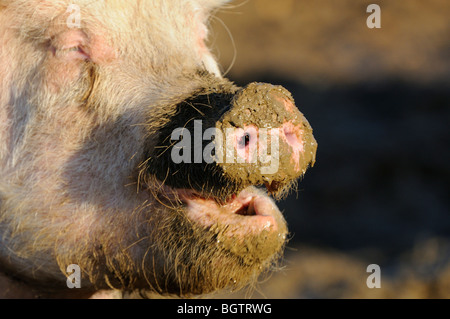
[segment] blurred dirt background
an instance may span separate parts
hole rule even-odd
[[[283,85],[292,92],[298,106],[310,122],[319,145],[316,165],[306,173],[298,191],[280,203],[290,227],[291,235],[281,269],[248,290],[216,296],[225,298],[450,298],[450,207],[449,198],[450,156],[450,2],[446,0],[370,0],[277,0],[233,1],[211,21],[210,43],[228,77],[241,85],[255,81],[264,81]],[[373,2],[381,7],[381,29],[368,29],[366,7]],[[378,264],[381,268],[381,288],[369,289],[366,284],[368,264]]]

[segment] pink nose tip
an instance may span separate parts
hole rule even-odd
[[[295,179],[303,175],[309,166],[314,165],[317,145],[312,133],[312,128],[304,116],[296,106],[291,94],[284,87],[261,83],[251,83],[234,95],[229,108],[216,123],[216,128],[226,133],[229,128],[233,132],[230,138],[226,137],[226,146],[224,152],[226,160],[220,165],[226,178],[237,181],[241,185],[256,185],[260,184],[269,185],[268,190],[274,194]],[[227,161],[229,156],[232,161]]]

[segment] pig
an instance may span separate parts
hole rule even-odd
[[[219,66],[206,44],[209,19],[226,0],[118,1],[92,0],[0,0],[0,292],[1,297],[84,298],[137,292],[188,297],[244,287],[278,264],[288,237],[287,225],[275,202],[290,191],[309,166],[314,164],[317,145],[310,124],[296,106],[290,92],[279,86],[255,82],[241,88],[222,76]]]

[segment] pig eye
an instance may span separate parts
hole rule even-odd
[[[73,52],[79,52],[83,50],[79,47],[73,47],[71,48],[70,48],[66,51]]]
[[[75,55],[75,58],[85,60],[89,60],[90,58],[89,56],[81,46],[76,46],[63,50],[66,52],[71,55]]]
[[[82,46],[73,46],[71,47],[64,47],[60,49],[58,49],[54,47],[51,48],[51,50],[55,56],[64,57],[68,59],[75,60],[90,60],[90,56],[89,55]]]

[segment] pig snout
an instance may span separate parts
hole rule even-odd
[[[158,131],[158,137],[149,137],[146,143],[145,161],[141,168],[140,176],[146,176],[148,187],[159,191],[152,191],[163,205],[170,206],[175,204],[194,227],[206,232],[211,238],[221,255],[219,259],[229,263],[228,258],[241,265],[239,275],[266,267],[279,255],[286,241],[287,226],[283,216],[271,198],[262,190],[255,186],[264,185],[272,196],[279,198],[286,194],[310,165],[314,165],[317,144],[312,134],[312,129],[305,117],[297,108],[290,93],[282,87],[263,83],[252,83],[243,88],[237,87],[226,79],[213,78],[203,87],[174,107],[172,115]]]
[[[253,185],[265,185],[269,192],[276,197],[281,197],[299,177],[303,175],[308,167],[314,165],[317,145],[312,133],[312,128],[304,116],[297,108],[290,93],[282,87],[263,83],[252,83],[243,88],[238,88],[230,84],[222,84],[206,89],[177,105],[177,110],[167,125],[162,129],[156,149],[152,149],[148,165],[148,172],[156,177],[170,187],[195,190],[200,196],[213,198],[225,202],[246,188]]]

